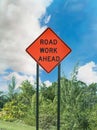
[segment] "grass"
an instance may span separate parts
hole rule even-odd
[[[28,125],[22,124],[24,123],[16,122],[8,122],[0,120],[0,130],[36,130],[36,128]],[[52,127],[50,130],[56,130],[56,129]],[[40,128],[40,130],[41,130],[41,129]]]
[[[0,121],[0,130],[35,130],[35,127],[32,127],[19,122],[10,122]]]
[[[36,130],[36,128],[31,126],[29,126],[19,122],[9,122],[1,121],[0,119],[0,130]],[[55,128],[52,128],[52,130],[55,130]],[[93,129],[96,130],[97,130],[97,128]]]

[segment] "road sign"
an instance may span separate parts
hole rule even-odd
[[[60,39],[60,38],[52,29],[48,28],[32,43],[26,50],[27,52],[34,60],[35,58],[35,60],[45,71],[49,73],[50,72],[58,65],[59,65],[59,64],[71,51],[71,49],[67,46],[65,42]]]

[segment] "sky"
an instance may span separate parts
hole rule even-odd
[[[72,49],[72,51],[61,63],[61,75],[64,75],[69,78],[72,72],[75,65],[79,63],[78,75],[77,78],[82,81],[86,83],[86,84],[97,83],[97,57],[96,59],[97,53],[97,0],[16,0],[18,1],[12,0],[0,0],[0,91],[7,91],[11,78],[14,76],[16,77],[16,84],[17,82],[16,88],[19,87],[22,82],[27,79],[33,84],[36,82],[36,62],[29,56],[25,50],[48,26]],[[46,73],[40,66],[40,83],[44,82],[48,87],[52,82],[57,81],[57,66],[50,74]]]

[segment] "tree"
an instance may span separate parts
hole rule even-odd
[[[97,85],[95,84],[91,84],[93,85],[88,86],[84,83],[80,81],[74,80],[76,79],[70,81],[65,78],[64,77],[61,81],[61,103],[62,109],[61,114],[62,118],[61,120],[62,124],[62,129],[69,130],[69,129],[74,130],[79,130],[77,129],[84,130],[92,130],[93,122],[97,127],[97,122],[96,124],[97,118],[93,118],[91,113],[95,114],[96,116],[96,112],[92,112],[94,111],[94,108],[97,103],[97,93],[96,89]]]
[[[40,91],[42,95],[45,99],[51,100],[53,102],[54,99],[56,95],[56,89],[57,91],[56,87],[57,89],[57,83],[55,82],[53,83],[52,84],[52,85],[48,87],[43,83],[41,87],[41,90]]]
[[[1,90],[0,93],[0,111],[4,106],[5,104],[8,100],[7,96],[5,95],[4,94]]]
[[[0,110],[3,106],[3,94],[2,96],[3,92],[1,90],[0,93]]]
[[[16,79],[13,75],[10,83],[9,82],[8,89],[8,94],[9,100],[12,100],[14,98],[15,94],[16,81]]]
[[[27,105],[25,105],[22,103],[17,100],[19,99],[15,100],[17,99],[15,99],[11,100],[11,101],[6,103],[2,110],[2,117],[0,117],[4,120],[9,121],[13,121],[19,119],[17,120],[21,119],[20,120],[24,118],[27,112]]]
[[[33,96],[35,92],[35,88],[28,80],[24,80],[26,81],[23,81],[20,88],[21,92],[19,95],[19,97],[22,103],[27,104],[25,105],[31,106],[32,96]]]
[[[46,98],[44,97],[40,94],[40,119],[39,117],[40,124],[40,128],[43,130],[49,130],[53,128],[51,127],[56,125],[56,112],[57,114],[56,110],[57,110],[54,104],[55,103],[51,101],[53,100],[48,99],[44,99]]]
[[[10,102],[7,102],[3,108],[3,114],[2,118],[6,120],[12,121],[18,119],[22,119],[22,121],[24,117],[25,118],[31,108],[32,96],[35,92],[34,87],[30,84],[29,80],[28,82],[27,80],[22,82],[21,86],[20,90],[21,88],[21,91],[17,93],[18,94],[14,97],[15,80],[13,76],[12,81],[12,83],[10,83],[9,88],[10,92],[9,90],[9,96],[11,100],[8,101]]]

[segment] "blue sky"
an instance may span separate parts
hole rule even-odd
[[[47,22],[47,26],[51,27],[71,48],[72,50],[71,54],[62,62],[62,69],[64,72],[64,74],[69,75],[73,68],[76,63],[79,62],[80,65],[86,64],[87,62],[94,61],[96,64],[97,62],[96,56],[97,50],[97,1],[95,0],[94,1],[88,0],[61,0],[63,1],[56,0],[58,1],[53,1],[52,5],[48,7],[47,12],[47,14],[49,14],[52,16],[48,24]],[[44,17],[41,21],[42,27],[45,23],[43,24],[45,17],[44,15]],[[55,74],[55,71],[54,72]]]
[[[73,68],[78,61],[80,66],[79,70],[78,79],[83,81],[89,84],[93,82],[97,82],[97,57],[96,59],[97,53],[97,0],[46,0],[48,1],[42,0],[37,1],[35,0],[30,0],[26,1],[26,0],[22,1],[22,0],[15,2],[16,1],[1,0],[0,3],[0,47],[1,45],[0,52],[0,90],[5,91],[7,90],[8,83],[13,75],[17,78],[17,88],[23,80],[27,79],[33,83],[35,82],[36,70],[36,64],[28,54],[26,54],[25,50],[44,30],[48,27],[52,28],[56,33],[73,51],[62,61],[61,66],[61,74],[70,77],[70,73],[72,72]],[[40,68],[40,82],[44,82],[48,85],[57,80],[57,67],[49,74],[47,73]]]

